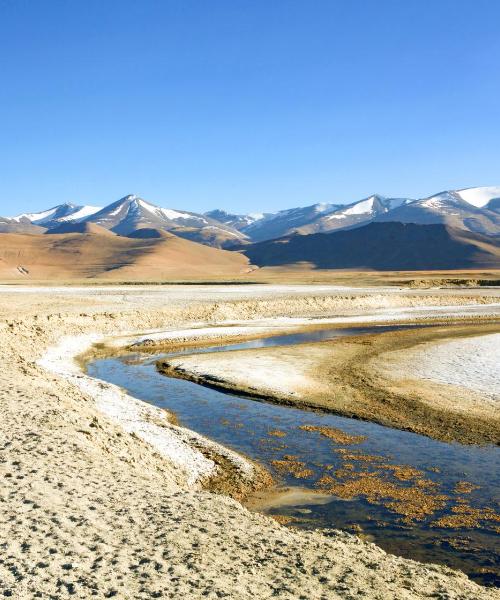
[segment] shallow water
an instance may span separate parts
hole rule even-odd
[[[354,531],[393,553],[423,561],[443,563],[462,570],[479,582],[490,585],[499,585],[498,527],[500,523],[485,519],[475,528],[446,528],[430,524],[450,515],[466,501],[473,508],[489,507],[500,513],[500,449],[492,446],[482,447],[443,443],[418,435],[357,420],[260,402],[210,389],[188,381],[167,377],[158,373],[155,364],[157,360],[174,354],[143,355],[130,353],[119,357],[96,360],[88,364],[88,375],[119,385],[134,396],[175,413],[182,425],[252,458],[267,466],[282,486],[296,486],[318,492],[318,480],[346,467],[375,476],[379,473],[401,488],[411,486],[413,482],[387,477],[391,465],[402,465],[418,469],[422,473],[419,479],[435,485],[434,493],[446,496],[444,504],[421,520],[404,521],[402,513],[387,506],[388,499],[368,502],[363,496],[346,499],[332,496],[316,504],[305,494],[298,504],[277,501],[264,511],[290,517],[297,528],[341,528]],[[289,334],[212,348],[186,349],[183,353],[206,352],[295,344],[308,341],[319,341],[336,337],[386,331],[397,326],[345,329],[328,329],[297,334]],[[358,443],[340,443],[315,431],[300,429],[305,426],[336,428],[354,436],[367,436]],[[455,489],[456,483],[465,481],[479,487],[466,493],[458,493]],[[291,461],[301,465],[294,476],[288,468]],[[285,463],[286,473],[281,467]]]
[[[276,335],[269,337],[262,337],[257,339],[229,344],[193,349],[193,347],[188,347],[181,351],[163,354],[159,353],[155,355],[155,361],[164,358],[185,354],[223,352],[234,350],[249,349],[293,345],[301,343],[314,342],[319,342],[344,337],[349,337],[377,332],[382,333],[396,330],[411,329],[415,325],[383,325],[379,326],[338,328],[325,328],[302,332],[291,333]],[[230,335],[231,329],[227,327],[227,334]],[[314,319],[309,323],[314,326]],[[421,328],[429,325],[420,325]]]

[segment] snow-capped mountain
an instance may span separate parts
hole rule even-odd
[[[326,203],[284,210],[276,213],[252,213],[245,215],[234,214],[219,210],[213,210],[206,214],[225,223],[230,224],[244,233],[253,241],[260,241],[280,237],[294,233],[306,234],[347,228],[372,221],[375,217],[412,200],[386,197],[375,195],[368,198],[346,205]]]
[[[319,203],[313,205],[283,210],[276,213],[251,213],[247,215],[235,215],[224,213],[230,217],[230,222],[239,223],[239,230],[247,236],[253,241],[260,241],[280,237],[297,231],[301,228],[316,221],[321,217],[334,211],[340,207],[339,205],[323,203]],[[224,211],[211,211],[211,215],[219,214]]]
[[[0,233],[52,233],[81,233],[85,230],[80,225],[86,223],[95,224],[120,235],[127,235],[140,228],[146,227],[161,230],[171,231],[179,236],[215,247],[228,247],[244,244],[247,240],[245,234],[232,227],[207,216],[189,212],[160,207],[150,203],[135,195],[129,195],[105,207],[91,206],[79,206],[69,203],[62,204],[40,212],[20,214],[14,217],[0,218]]]
[[[247,227],[252,224],[272,216],[272,213],[251,213],[243,215],[239,214],[229,213],[223,210],[216,209],[203,214],[206,216],[220,222],[240,231],[242,231]]]
[[[490,208],[490,204],[494,201],[497,201],[497,205],[500,198],[500,186],[489,186],[485,187],[468,188],[455,191],[462,199],[476,207],[481,208]]]
[[[0,217],[0,233],[43,233],[45,230],[54,228],[68,222],[79,222],[101,209],[101,207],[91,206],[80,206],[69,203],[65,203],[40,212],[28,213],[24,213],[11,217]]]
[[[261,213],[237,214],[216,209],[203,214],[157,206],[135,195],[129,195],[103,208],[94,206],[79,206],[67,203],[37,213],[23,213],[14,217],[0,217],[0,232],[33,233],[49,232],[64,225],[63,230],[70,233],[73,224],[93,223],[124,236],[144,227],[172,232],[179,236],[208,245],[225,248],[237,247],[245,244],[278,238],[294,233],[307,234],[350,229],[377,221],[428,224],[445,224],[457,228],[489,235],[500,235],[500,186],[489,186],[446,191],[422,199],[392,198],[375,194],[363,199],[346,205],[326,203],[288,209],[273,213]],[[73,227],[75,234],[83,228]]]
[[[319,203],[309,206],[296,208],[280,211],[250,224],[242,230],[247,235],[254,241],[258,241],[280,237],[295,232],[299,231],[306,226],[337,210],[341,206],[327,203]]]
[[[245,235],[232,228],[206,216],[190,212],[163,208],[152,204],[135,195],[128,195],[113,203],[84,219],[87,222],[91,222],[110,230],[120,235],[127,235],[140,228],[150,228],[171,231],[177,235],[191,239],[209,245],[223,247],[238,244],[245,240]]]
[[[447,191],[397,207],[376,218],[377,221],[390,221],[406,223],[429,224],[445,224],[453,227],[483,234],[494,235],[500,234],[500,215],[489,208],[490,202],[495,202],[495,195],[487,191],[495,188],[470,188],[466,190]],[[484,206],[475,205],[480,203]]]
[[[363,199],[346,205],[326,204],[317,204],[307,207],[284,210],[277,213],[238,215],[219,210],[214,210],[207,214],[235,227],[245,234],[254,242],[285,236],[294,233],[307,234],[354,228],[375,221],[411,222],[429,224],[445,223],[459,228],[491,235],[500,235],[500,223],[497,218],[500,213],[500,187],[490,186],[447,191],[420,200],[408,198],[392,198],[375,194]]]
[[[81,221],[102,209],[101,207],[88,205],[84,206],[75,205],[71,203],[65,203],[41,212],[33,213],[24,213],[10,218],[11,221],[19,223],[27,221],[34,225],[37,225],[48,229],[69,221]]]
[[[298,229],[299,233],[306,234],[320,232],[325,232],[342,229],[346,229],[373,221],[376,217],[387,213],[393,209],[402,205],[412,202],[412,199],[402,198],[388,198],[378,195],[372,195],[372,196],[339,208],[338,209],[319,218],[310,224]]]

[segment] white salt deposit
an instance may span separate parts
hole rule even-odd
[[[83,392],[93,397],[99,410],[105,415],[129,433],[133,433],[154,447],[156,451],[182,469],[186,474],[189,484],[194,484],[216,473],[217,467],[213,461],[207,458],[197,447],[202,447],[225,457],[230,460],[244,478],[251,479],[254,473],[253,466],[241,456],[215,443],[192,431],[171,424],[165,411],[141,401],[127,394],[119,387],[83,374],[74,357],[88,350],[95,343],[102,340],[103,336],[93,335],[63,337],[58,345],[48,349],[44,356],[38,361],[39,365],[51,372],[65,378],[74,384]]]
[[[410,368],[413,375],[440,383],[458,385],[480,393],[493,401],[500,402],[500,333],[460,339],[435,344],[413,354],[413,363]]]

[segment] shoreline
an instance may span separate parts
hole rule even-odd
[[[202,489],[225,493],[234,498],[240,500],[269,484],[273,478],[260,466],[253,463],[245,457],[193,431],[177,425],[175,415],[133,397],[117,386],[89,376],[85,374],[79,357],[92,351],[94,345],[105,341],[104,335],[87,335],[62,338],[58,345],[48,348],[43,357],[37,361],[40,366],[76,385],[82,392],[92,395],[99,411],[129,433],[137,436],[149,444],[164,458],[171,461],[187,475],[187,484],[198,486]]]
[[[471,444],[498,444],[500,440],[500,408],[490,415],[488,406],[481,407],[481,394],[420,379],[408,380],[404,386],[393,378],[388,368],[380,369],[376,361],[383,361],[386,355],[408,352],[427,342],[438,346],[440,340],[465,338],[500,332],[500,323],[496,320],[491,323],[481,321],[425,327],[415,324],[415,329],[381,333],[356,336],[293,346],[255,349],[233,350],[224,353],[224,365],[221,369],[212,354],[190,354],[159,361],[157,367],[160,372],[168,376],[184,379],[211,388],[263,401],[370,421],[383,425],[422,434],[443,441],[454,441]],[[350,394],[354,400],[350,402],[344,398]]]

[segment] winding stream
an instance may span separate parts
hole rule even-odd
[[[229,350],[295,344],[403,328],[393,325],[343,329],[328,328],[296,334],[288,334],[221,346],[150,355],[130,352],[121,356],[94,360],[86,366],[89,375],[120,386],[133,396],[175,413],[181,425],[196,431],[265,465],[273,474],[280,487],[274,493],[253,499],[252,505],[255,509],[275,515],[292,526],[305,528],[346,529],[375,542],[389,552],[425,562],[439,562],[462,570],[477,581],[487,585],[500,585],[498,544],[500,501],[500,449],[492,446],[482,447],[443,443],[415,434],[357,420],[256,401],[207,388],[191,382],[162,375],[155,369],[157,360],[185,353],[206,352],[223,352]],[[332,481],[344,478],[345,483],[332,494]],[[414,509],[406,514],[409,504]]]

